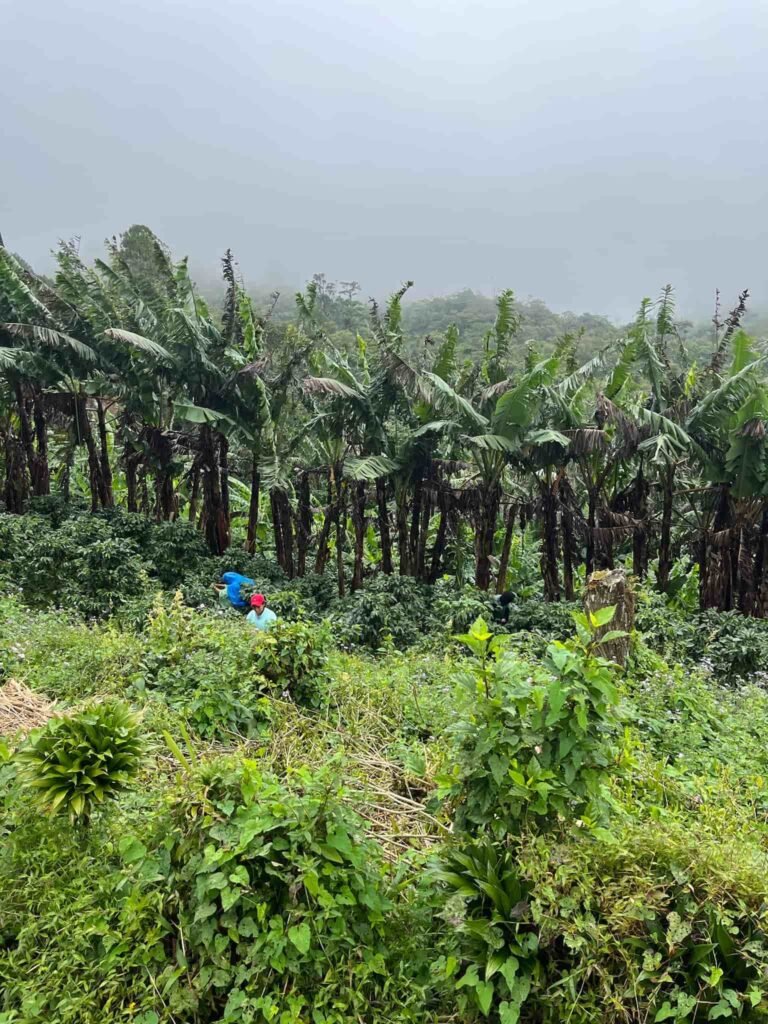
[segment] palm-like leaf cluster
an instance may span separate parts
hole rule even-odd
[[[541,567],[547,599],[572,598],[579,567],[589,572],[631,552],[635,572],[643,577],[656,557],[659,587],[667,589],[674,555],[686,551],[702,565],[702,604],[762,614],[767,604],[764,574],[768,544],[765,363],[740,326],[747,295],[715,330],[712,359],[703,368],[689,362],[676,323],[671,288],[655,303],[645,299],[624,338],[578,365],[577,338],[566,336],[546,355],[530,347],[523,368],[515,362],[520,324],[511,291],[502,292],[478,359],[459,365],[456,328],[416,358],[403,335],[402,302],[411,282],[396,291],[384,309],[372,302],[369,331],[341,349],[330,338],[322,314],[324,296],[317,280],[296,297],[296,322],[271,323],[273,305],[259,316],[242,284],[230,252],[222,259],[225,294],[222,311],[216,314],[196,291],[185,260],[176,261],[148,230],[136,228],[108,244],[106,257],[87,266],[71,243],[59,247],[54,281],[39,278],[19,259],[0,247],[0,419],[4,468],[3,497],[7,511],[22,512],[30,496],[47,494],[55,485],[68,494],[72,473],[81,467],[94,510],[114,504],[117,474],[129,510],[168,520],[184,515],[199,525],[213,552],[223,552],[232,541],[230,494],[249,495],[245,543],[252,551],[267,503],[276,557],[287,575],[326,570],[334,556],[340,591],[361,586],[372,557],[368,533],[375,522],[380,568],[429,580],[459,567],[451,554],[471,537],[477,585],[504,589],[513,532],[535,522],[541,538]]]
[[[43,729],[36,732],[17,756],[21,767],[21,781],[31,790],[37,803],[50,814],[67,813],[72,822],[87,823],[97,807],[119,795],[132,781],[139,767],[141,751],[138,722],[126,706],[116,701],[92,704],[71,717],[52,718]]]

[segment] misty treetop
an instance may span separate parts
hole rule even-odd
[[[640,579],[652,573],[661,592],[669,589],[673,561],[681,556],[700,566],[700,605],[763,616],[768,606],[768,386],[761,347],[743,331],[747,292],[727,311],[716,310],[708,351],[690,355],[668,286],[657,301],[645,299],[626,333],[595,317],[572,318],[571,329],[558,333],[538,303],[519,306],[509,289],[498,295],[489,320],[488,301],[469,294],[407,306],[408,281],[383,305],[361,303],[356,281],[335,286],[318,276],[296,297],[292,317],[278,311],[277,296],[262,307],[248,295],[229,251],[223,259],[223,307],[215,309],[195,288],[185,259],[176,260],[147,228],[136,227],[107,243],[105,256],[87,265],[73,243],[59,246],[55,278],[42,278],[6,248],[0,248],[0,428],[4,510],[20,514],[36,496],[86,494],[94,511],[116,505],[160,521],[184,517],[197,526],[213,554],[237,545],[271,551],[288,578],[335,569],[340,593],[361,588],[374,570],[433,582],[447,573],[502,592],[507,586],[511,555],[521,536],[537,536],[546,599],[573,599],[578,574],[627,561]]]

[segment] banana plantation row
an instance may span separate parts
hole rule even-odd
[[[58,492],[68,499],[82,483],[94,511],[118,504],[162,521],[184,516],[197,525],[215,554],[238,542],[253,551],[266,526],[276,558],[288,577],[326,570],[335,559],[340,593],[361,587],[371,566],[432,582],[445,572],[462,577],[470,558],[478,587],[504,590],[515,531],[534,529],[540,538],[541,569],[546,599],[573,598],[577,576],[631,557],[632,572],[644,578],[652,567],[659,589],[668,590],[673,561],[681,556],[699,564],[701,605],[763,616],[767,609],[768,473],[765,432],[768,394],[764,360],[741,327],[747,292],[731,312],[714,318],[711,359],[698,367],[689,360],[676,327],[671,289],[642,304],[635,321],[612,346],[577,366],[577,338],[565,337],[547,353],[523,346],[511,291],[499,295],[496,316],[475,359],[459,364],[455,328],[416,347],[402,335],[401,305],[408,283],[381,309],[372,301],[368,326],[354,344],[338,351],[319,310],[315,284],[296,297],[296,313],[289,323],[257,309],[239,279],[229,251],[223,261],[225,295],[222,312],[214,312],[196,290],[185,260],[176,262],[148,231],[138,246],[116,238],[91,266],[71,243],[59,246],[55,278],[37,276],[20,258],[0,246],[0,432],[5,510],[22,514],[32,498]],[[233,494],[247,500],[246,528],[233,540]]]

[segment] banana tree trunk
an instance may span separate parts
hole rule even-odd
[[[478,588],[485,591],[489,589],[491,578],[491,561],[493,553],[493,545],[501,493],[499,485],[482,488],[479,493],[479,507],[477,511],[475,546],[476,562],[475,583]]]
[[[399,570],[399,576],[408,576],[410,567],[409,562],[408,529],[408,513],[407,492],[405,488],[399,488],[396,495],[396,520],[398,540]]]
[[[37,495],[50,495],[50,470],[48,458],[48,445],[47,424],[41,391],[35,387],[33,399],[33,406],[35,433],[35,441],[36,449],[34,466],[32,474],[32,483],[33,493]]]
[[[426,563],[426,552],[429,529],[431,523],[433,510],[433,498],[431,490],[427,488],[423,491],[422,500],[422,508],[420,530],[417,553],[416,573],[415,574],[418,579],[423,580],[427,580]]]
[[[344,565],[344,547],[346,531],[345,486],[343,479],[338,479],[338,499],[336,511],[336,551],[338,595],[343,598],[346,592]]]
[[[587,535],[585,565],[587,579],[595,571],[595,553],[596,513],[597,497],[593,489],[589,488],[588,493],[587,524]]]
[[[4,499],[6,511],[13,514],[21,514],[25,511],[26,501],[28,493],[28,480],[24,447],[9,426],[5,436],[4,450],[5,462]]]
[[[712,528],[707,537],[705,567],[701,574],[706,580],[706,586],[701,589],[701,602],[703,608],[714,608],[721,611],[732,610],[734,602],[734,575],[732,563],[734,548],[732,508],[729,489],[726,485],[719,488],[715,497]]]
[[[297,535],[297,575],[302,578],[306,572],[306,561],[311,539],[312,520],[310,478],[308,472],[303,472],[300,478],[298,500]]]
[[[505,531],[497,576],[496,593],[501,595],[507,588],[507,580],[514,530],[517,508],[515,504],[510,504],[507,512],[505,524]]]
[[[415,484],[412,507],[408,551],[408,562],[411,575],[418,576],[418,561],[423,493],[423,480],[420,475]]]
[[[354,567],[350,590],[353,592],[360,589],[363,583],[365,526],[366,490],[365,483],[359,481],[356,485],[352,512],[355,540]]]
[[[96,401],[97,418],[100,448],[99,456],[100,474],[100,496],[103,507],[113,507],[114,503],[113,490],[113,480],[109,454],[108,432],[105,412],[102,400],[99,397]]]
[[[29,474],[30,482],[34,475],[34,466],[35,456],[32,431],[28,414],[26,397],[21,383],[17,380],[14,384],[14,391],[19,419],[19,440],[24,454],[23,465],[23,470],[25,477]],[[29,483],[25,482],[25,492],[29,492]],[[33,485],[31,493],[35,493]]]
[[[671,533],[674,490],[674,466],[670,464],[664,470],[662,474],[662,516],[659,546],[659,562],[657,578],[657,588],[662,593],[667,593],[672,564],[671,541]]]
[[[381,570],[388,575],[393,573],[392,546],[387,499],[387,482],[385,476],[376,480],[376,492],[378,515],[378,526],[380,538],[381,554]]]
[[[158,521],[169,521],[175,518],[176,506],[173,473],[173,453],[171,441],[167,434],[159,427],[154,427],[146,432],[152,452],[152,460],[156,467],[154,476],[155,488],[155,516]]]
[[[447,542],[448,524],[450,512],[448,495],[441,490],[438,497],[438,503],[440,510],[440,515],[437,532],[431,555],[431,563],[429,577],[429,582],[434,584],[440,575]]]
[[[277,561],[286,576],[290,579],[295,576],[294,555],[293,516],[289,498],[286,492],[280,488],[275,488],[270,491],[270,498],[273,526],[273,530]]]
[[[563,566],[563,583],[564,597],[566,601],[573,601],[575,597],[574,576],[574,553],[576,549],[572,509],[564,505],[561,514]]]
[[[91,500],[91,512],[97,512],[102,494],[101,468],[88,413],[85,395],[76,395],[74,409],[75,417],[75,433],[79,443],[85,445],[87,453],[89,472],[89,485]]]
[[[765,574],[768,563],[768,503],[764,503],[762,512],[760,528],[755,555],[753,570],[752,587],[753,600],[749,610],[750,614],[756,617],[764,618],[768,609],[768,597]]]
[[[553,485],[547,484],[542,495],[542,529],[543,533],[542,542],[541,567],[544,586],[545,600],[549,602],[558,602],[560,598],[560,590],[558,560],[558,539],[557,498]]]
[[[253,554],[255,550],[259,516],[260,490],[260,477],[258,456],[253,452],[251,468],[251,490],[249,504],[246,540],[246,549],[248,553]]]
[[[314,570],[316,574],[322,574],[327,566],[329,557],[329,544],[330,536],[336,517],[335,503],[326,507],[325,511],[323,524],[318,537],[318,547],[315,562],[315,566]]]
[[[315,574],[322,574],[327,567],[329,556],[329,544],[331,532],[336,521],[338,501],[340,497],[336,489],[336,482],[340,477],[340,466],[330,466],[328,476],[328,497],[323,524],[318,539],[318,545],[315,563]]]
[[[200,453],[203,482],[203,512],[205,537],[212,554],[223,554],[230,545],[230,526],[222,498],[221,481],[217,453],[217,443],[213,432],[209,424],[203,424],[200,431]]]
[[[128,512],[133,513],[138,513],[137,473],[138,461],[133,452],[128,452],[125,457],[126,494],[127,508]]]
[[[150,503],[148,481],[148,473],[146,465],[141,465],[139,472],[139,483],[138,487],[139,493],[139,511],[145,515],[149,515],[150,511]]]
[[[191,481],[188,514],[188,521],[194,525],[197,521],[197,516],[199,500],[200,484],[201,473],[198,458],[194,458],[190,473],[190,477]]]
[[[227,438],[224,434],[220,434],[219,441],[219,452],[222,504],[227,522],[231,522],[230,494],[229,481],[229,465],[228,461],[229,449],[229,442]]]

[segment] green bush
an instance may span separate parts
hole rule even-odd
[[[480,617],[490,619],[493,609],[493,601],[490,595],[471,585],[459,586],[453,577],[444,577],[436,582],[432,591],[431,618],[433,631],[443,635],[466,631]]]
[[[582,819],[592,827],[601,825],[606,814],[608,767],[616,761],[615,735],[619,729],[618,694],[613,679],[615,667],[590,653],[591,636],[585,624],[579,623],[580,640],[550,645],[544,666],[528,664],[512,654],[503,655],[503,637],[492,636],[481,619],[464,639],[473,652],[464,680],[474,699],[469,711],[452,730],[455,763],[450,774],[442,780],[443,792],[455,805],[457,829],[471,831],[487,829],[498,838],[527,826],[551,825],[558,819]]]
[[[108,624],[83,624],[74,614],[57,611],[32,612],[16,599],[0,599],[0,673],[19,678],[32,688],[43,691],[50,698],[66,702],[71,702],[109,692],[121,694],[125,692],[139,668],[144,647],[139,637]]]
[[[580,1024],[596,1020],[665,1021],[685,1022],[763,1018],[768,962],[768,938],[764,878],[767,865],[765,853],[738,834],[714,834],[708,829],[664,814],[661,819],[630,822],[606,843],[573,838],[550,845],[542,839],[517,848],[518,869],[531,887],[531,913],[538,926],[539,946],[547,980],[531,992],[529,1006],[545,1021],[570,1019]]]
[[[472,1016],[478,1011],[487,1018],[493,1007],[501,1024],[515,1024],[534,983],[540,985],[543,977],[542,963],[538,960],[538,930],[531,918],[531,884],[521,876],[515,851],[486,839],[447,849],[433,867],[433,878],[463,901],[463,911],[458,920],[458,957],[451,958],[449,974],[453,977],[459,1011]]]
[[[258,732],[268,717],[267,697],[276,691],[260,671],[254,647],[254,638],[242,617],[228,618],[188,608],[178,594],[172,602],[156,601],[145,632],[145,648],[139,665],[132,678],[132,686],[135,693],[148,692],[163,699],[173,710],[185,717],[194,731],[205,739],[225,739],[237,735],[252,736]]]
[[[429,619],[429,587],[411,578],[393,575],[377,574],[360,590],[351,596],[341,609],[340,621],[342,638],[349,644],[358,644],[375,651],[388,642],[399,649],[411,646],[417,642],[426,630]]]
[[[45,517],[30,515],[20,517],[0,515],[0,563],[5,562],[4,573],[21,591],[26,602],[35,607],[60,607],[73,609],[85,617],[106,618],[129,599],[147,591],[150,587],[148,563],[141,558],[137,544],[129,539],[116,537],[106,521],[98,517],[66,519],[55,529]]]
[[[20,766],[19,782],[32,791],[35,802],[48,813],[68,813],[71,823],[88,824],[95,810],[107,801],[114,799],[131,783],[139,767],[141,748],[137,721],[126,706],[114,700],[92,704],[72,716],[52,718],[45,727],[34,732],[17,757]]]
[[[269,607],[275,612],[281,621],[289,621],[306,620],[309,616],[301,594],[296,589],[285,589],[267,594]]]
[[[573,634],[573,613],[580,610],[580,606],[576,603],[561,602],[549,603],[542,600],[527,600],[509,605],[508,621],[502,628],[505,633],[538,633],[548,641],[552,640],[565,641]]]
[[[768,664],[768,621],[743,616],[736,612],[705,611],[692,614],[676,610],[658,597],[641,599],[636,618],[636,628],[647,644],[660,653],[670,662],[683,662],[710,671],[719,679],[726,682],[744,679],[765,671]]]
[[[251,736],[259,732],[269,716],[269,699],[287,696],[304,707],[319,707],[325,694],[328,628],[306,623],[278,623],[268,632],[259,632],[251,628],[240,615],[229,617],[193,610],[177,595],[171,603],[157,600],[146,630],[146,648],[139,668],[133,677],[133,687],[136,692],[149,691],[161,697],[177,712],[187,718],[194,731],[204,738],[223,739],[235,734]]]
[[[290,697],[298,705],[308,708],[318,708],[325,699],[327,676],[326,670],[330,635],[327,626],[298,622],[288,623],[278,620],[272,628],[263,632],[253,631],[253,653],[257,670],[272,686],[274,691]]]
[[[184,940],[196,1021],[305,1021],[342,1024],[359,1019],[415,1020],[425,995],[418,975],[424,975],[424,956],[403,922],[379,849],[362,837],[358,822],[344,805],[332,772],[301,772],[284,784],[259,772],[254,764],[223,762],[205,768],[197,785],[178,794],[173,812],[174,824],[169,843],[171,871],[167,889],[177,894],[173,907]]]

